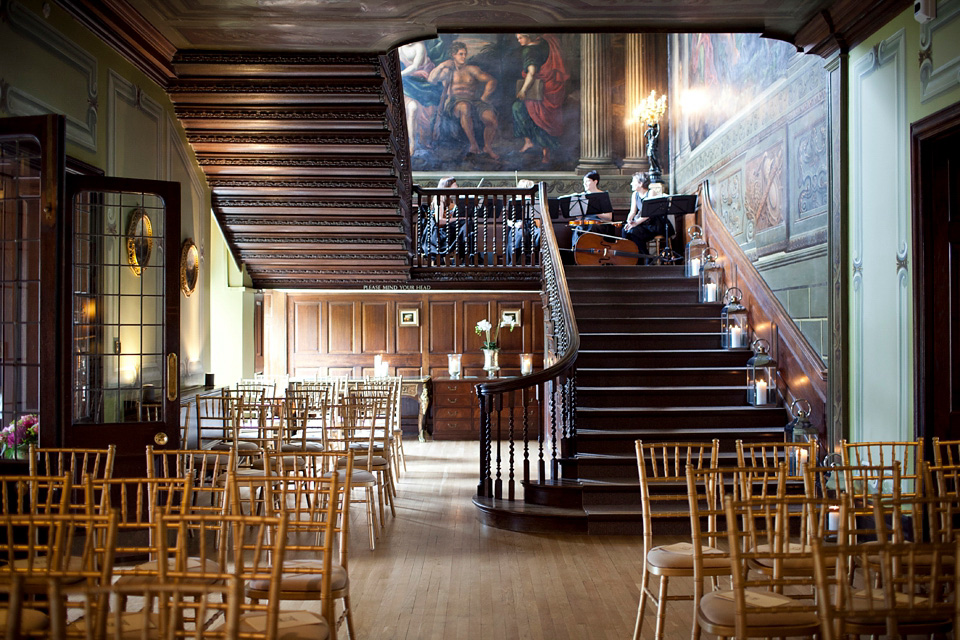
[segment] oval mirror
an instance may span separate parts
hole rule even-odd
[[[153,235],[152,222],[144,209],[138,208],[133,211],[127,230],[127,238],[126,243],[128,264],[136,275],[140,276],[143,268],[148,264],[153,246]]]
[[[186,239],[183,243],[181,251],[180,264],[180,281],[181,289],[185,296],[189,297],[195,290],[197,286],[199,277],[199,254],[196,246],[192,239]]]

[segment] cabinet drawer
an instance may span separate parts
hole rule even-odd
[[[470,420],[472,417],[472,410],[469,408],[440,408],[436,410],[435,421],[446,420]]]
[[[465,438],[470,439],[474,439],[479,437],[479,429],[473,421],[467,420],[444,420],[442,421],[435,421],[433,435],[436,440]]]
[[[471,394],[476,383],[468,382],[438,382],[435,386],[435,394],[455,394],[459,395],[464,394]]]
[[[450,407],[462,407],[473,408],[475,401],[473,394],[455,395],[440,395],[438,394],[435,399],[436,405],[438,409]]]

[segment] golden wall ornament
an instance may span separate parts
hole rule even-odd
[[[144,209],[138,208],[133,211],[127,228],[126,241],[127,258],[128,264],[135,275],[140,276],[144,267],[148,264],[153,248],[153,233],[152,222]]]
[[[185,296],[188,297],[195,291],[199,280],[199,252],[193,240],[188,238],[182,244],[180,259],[180,287]]]

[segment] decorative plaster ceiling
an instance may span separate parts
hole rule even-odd
[[[403,42],[433,37],[439,32],[475,32],[479,30],[586,31],[600,30],[629,31],[723,31],[754,32],[791,41],[799,30],[825,8],[837,4],[836,0],[540,0],[536,2],[512,0],[261,0],[127,0],[131,5],[177,49],[231,50],[340,51],[384,52]],[[859,2],[866,10],[876,2]]]

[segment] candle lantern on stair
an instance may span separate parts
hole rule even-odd
[[[703,253],[703,262],[700,269],[700,302],[708,303],[717,302],[721,299],[724,280],[723,279],[723,269],[717,260],[719,256],[718,252],[712,248],[706,248]]]
[[[749,404],[758,407],[773,406],[777,405],[777,394],[776,379],[777,363],[769,353],[770,345],[765,339],[758,339],[753,342],[752,347],[754,354],[747,362],[747,400]]]
[[[709,247],[703,237],[702,230],[698,225],[694,225],[686,229],[691,239],[686,245],[685,256],[685,274],[689,277],[699,277],[703,251]]]
[[[790,411],[794,418],[786,427],[786,441],[794,445],[788,449],[788,458],[789,476],[800,476],[802,464],[809,464],[816,465],[817,444],[818,432],[809,419],[812,412],[810,403],[804,399],[797,399],[790,406]],[[808,460],[812,452],[814,459]]]
[[[729,288],[725,295],[726,304],[721,311],[721,346],[725,349],[738,349],[746,346],[749,335],[749,329],[747,323],[747,308],[741,304],[742,296],[741,290],[736,287]]]

